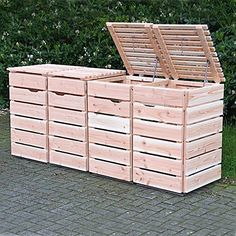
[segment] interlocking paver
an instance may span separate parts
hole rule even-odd
[[[217,183],[208,186],[183,196],[160,190],[114,180],[96,175],[56,166],[10,156],[8,116],[0,116],[0,236],[43,236],[79,235],[83,236],[92,235],[169,235],[213,235],[217,236],[224,235],[236,236],[236,187]]]

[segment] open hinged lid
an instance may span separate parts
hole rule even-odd
[[[124,23],[108,22],[107,26],[127,70],[130,75],[138,75],[155,76],[168,78],[196,80],[213,81],[218,83],[224,81],[224,76],[208,29],[207,25],[169,25],[145,23]]]

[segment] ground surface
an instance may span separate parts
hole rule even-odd
[[[0,115],[0,236],[31,235],[105,235],[192,235],[196,236],[213,235],[236,235],[236,186],[217,183],[208,186],[184,196],[148,188],[138,185],[125,183],[91,174],[19,158],[11,157],[9,149],[9,120],[8,115]]]

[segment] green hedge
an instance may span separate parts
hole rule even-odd
[[[17,66],[46,63],[56,63],[102,67],[123,68],[123,64],[105,27],[105,22],[110,21],[144,22],[165,23],[179,23],[188,24],[195,23],[208,24],[227,80],[225,92],[225,115],[229,123],[235,123],[236,119],[236,96],[235,92],[236,86],[235,64],[236,58],[236,26],[235,28],[236,16],[235,12],[236,6],[236,0],[230,0],[225,1],[217,0],[177,0],[173,1],[165,0],[128,0],[124,1],[106,0],[28,0],[21,1],[16,0],[1,0],[0,5],[0,77],[0,106],[6,106],[8,103],[8,79],[6,68],[12,66]]]

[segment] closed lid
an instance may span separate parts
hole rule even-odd
[[[218,83],[225,80],[210,34],[207,25],[189,25],[173,24],[169,25],[165,24],[137,23],[116,23],[108,22],[107,26],[127,70],[130,75],[146,75],[177,79],[204,80],[213,81]]]

